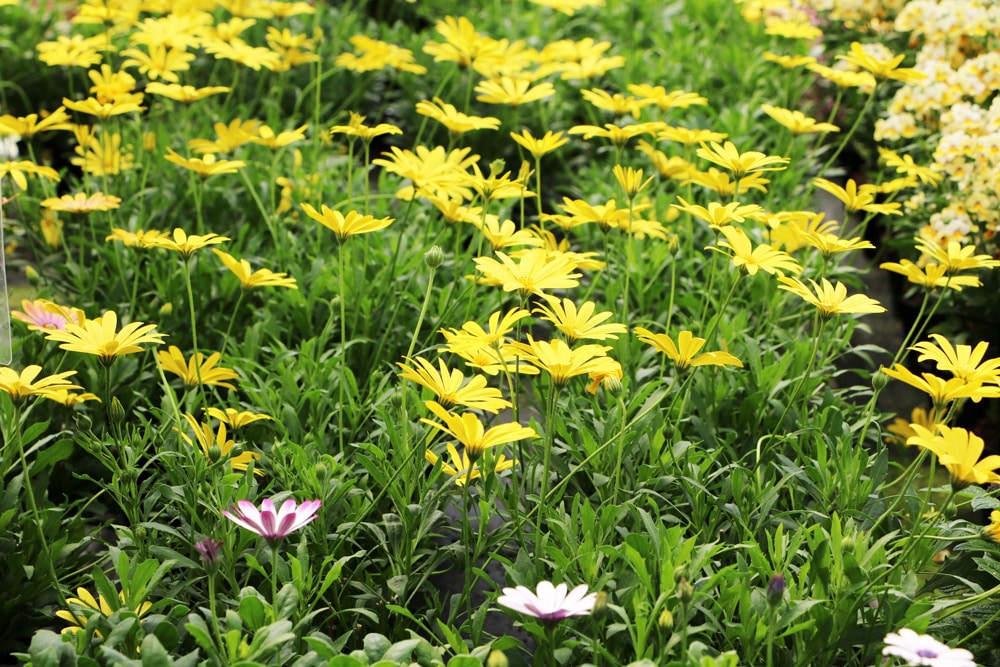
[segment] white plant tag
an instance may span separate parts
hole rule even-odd
[[[12,344],[10,322],[10,314],[6,275],[5,259],[6,247],[4,242],[3,187],[3,180],[0,178],[0,365],[9,365],[12,361]]]

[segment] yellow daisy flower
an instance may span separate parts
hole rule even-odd
[[[423,417],[420,421],[450,436],[463,445],[465,454],[474,462],[481,458],[486,449],[528,438],[535,438],[539,437],[533,428],[522,426],[516,423],[502,423],[487,430],[477,415],[471,412],[456,415],[447,411],[443,406],[434,401],[424,401],[427,408],[444,423],[440,423]]]
[[[62,343],[60,349],[96,355],[105,366],[111,365],[117,357],[143,351],[142,345],[149,344],[160,345],[165,334],[155,332],[156,325],[139,322],[132,322],[118,330],[117,314],[113,311],[107,311],[99,317],[87,320],[81,324],[67,323],[64,330],[53,330],[46,333],[47,339]]]
[[[838,281],[835,285],[825,278],[821,279],[821,285],[810,279],[812,286],[811,291],[799,278],[779,276],[779,288],[794,293],[810,304],[816,306],[822,316],[828,318],[838,314],[857,314],[880,313],[887,311],[877,300],[860,294],[848,296],[846,286]]]
[[[222,261],[225,265],[240,281],[242,289],[248,290],[257,287],[285,287],[293,289],[298,289],[295,278],[287,277],[287,273],[277,273],[265,268],[253,272],[248,260],[237,260],[229,254],[216,248],[211,249]]]
[[[422,357],[416,357],[408,360],[413,368],[401,362],[396,363],[403,371],[399,374],[401,378],[410,380],[428,389],[435,394],[438,403],[447,408],[459,405],[470,408],[496,413],[503,409],[511,407],[511,403],[503,398],[499,389],[488,387],[486,378],[480,375],[473,376],[466,381],[464,374],[458,369],[450,370],[442,359],[438,359],[438,368]]]
[[[739,359],[727,352],[721,351],[715,351],[698,354],[707,340],[693,335],[691,331],[680,331],[676,344],[669,335],[662,333],[654,333],[642,327],[634,327],[638,339],[650,345],[673,361],[678,370],[685,370],[689,367],[711,365],[744,367]]]
[[[197,387],[200,383],[207,386],[211,385],[224,387],[230,390],[236,390],[235,386],[227,382],[227,380],[237,379],[238,375],[235,371],[217,365],[222,356],[219,352],[213,353],[206,358],[205,353],[199,352],[186,360],[181,350],[175,346],[170,346],[167,351],[158,351],[158,357],[164,371],[175,374],[182,378],[185,387]]]

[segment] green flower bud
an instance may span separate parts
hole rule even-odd
[[[497,650],[492,650],[489,655],[486,662],[486,667],[508,667],[508,660],[505,654],[501,651]]]
[[[881,368],[872,375],[872,384],[875,391],[880,392],[887,385],[889,378]]]
[[[116,425],[120,425],[125,420],[126,412],[120,400],[116,397],[112,397],[109,412],[109,416],[112,422]]]
[[[441,266],[444,260],[444,253],[441,247],[437,245],[433,245],[430,249],[426,251],[423,258],[426,266],[433,270]]]
[[[38,287],[41,282],[41,277],[37,270],[31,265],[27,265],[25,268],[25,273],[26,277],[30,284],[34,287]]]

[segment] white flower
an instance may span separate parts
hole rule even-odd
[[[911,629],[903,628],[897,633],[890,633],[884,638],[885,647],[882,655],[893,655],[903,659],[911,666],[938,667],[976,667],[972,653],[964,649],[953,649],[928,635],[919,635]]]
[[[535,617],[543,621],[550,622],[558,621],[568,617],[590,615],[596,602],[597,593],[589,593],[586,585],[582,584],[567,593],[568,587],[564,582],[555,587],[550,581],[543,581],[538,584],[536,593],[524,586],[513,588],[504,588],[497,602],[504,607]]]

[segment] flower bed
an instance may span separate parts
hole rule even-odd
[[[994,104],[989,34],[932,31],[959,3],[600,2],[583,0],[494,2],[470,12],[451,3],[149,2],[94,0],[74,6],[0,2],[2,177],[8,269],[28,276],[33,294],[12,304],[12,362],[0,368],[1,651],[34,664],[576,664],[763,665],[992,664],[997,592],[1000,458],[984,453],[984,438],[956,422],[961,406],[1000,397],[1000,359],[944,323],[994,269],[989,148],[972,139],[951,150],[960,131],[988,142]],[[885,369],[855,368],[863,383],[848,381],[842,362],[879,351],[851,344],[853,332],[887,308],[864,293],[866,270],[905,276],[919,303],[915,320]],[[887,169],[844,177],[837,169],[874,132],[878,140],[921,140],[879,153]],[[942,71],[943,49],[954,77],[980,76],[970,102],[950,107],[926,88]],[[927,405],[896,423],[875,404],[902,381],[928,394]],[[915,249],[863,270],[849,258],[919,234]],[[843,203],[845,221],[814,210],[818,190]],[[892,239],[865,240],[876,215],[889,220]],[[998,8],[987,3],[972,26],[990,26]],[[919,55],[895,29],[928,41]]]

